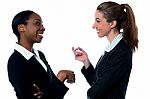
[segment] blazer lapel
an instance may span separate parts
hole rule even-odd
[[[105,52],[104,55],[101,56],[96,65],[96,69],[102,61],[108,56],[108,52]]]
[[[52,82],[52,71],[49,64],[48,63],[45,57],[42,53],[38,51],[39,53],[40,59],[43,61],[47,68],[47,72],[50,77],[50,82]]]

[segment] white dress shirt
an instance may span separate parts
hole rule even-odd
[[[117,35],[110,44],[106,47],[104,51],[109,52],[118,44],[123,37],[123,34],[121,33]]]
[[[47,72],[47,68],[43,61],[41,60],[39,54],[37,50],[33,49],[33,51],[34,53],[31,52],[26,49],[22,46],[17,43],[15,45],[15,50],[17,50],[21,55],[25,57],[25,59],[29,60],[33,55],[42,66]]]

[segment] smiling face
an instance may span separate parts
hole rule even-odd
[[[103,37],[108,35],[110,32],[112,27],[111,26],[111,22],[107,22],[106,17],[105,19],[103,13],[97,10],[96,9],[95,16],[95,21],[93,25],[93,28],[96,29],[97,32],[99,37]]]
[[[30,44],[42,42],[41,41],[43,37],[43,34],[45,30],[45,28],[43,26],[41,17],[37,14],[36,13],[32,13],[26,23],[28,23],[26,25],[22,24],[18,26],[20,33],[21,40],[25,42]]]

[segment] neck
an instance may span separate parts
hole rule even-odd
[[[108,41],[111,43],[115,37],[119,34],[119,31],[115,30],[112,30],[107,36]]]
[[[18,43],[29,51],[32,52],[32,50],[33,44],[23,41],[20,40]]]

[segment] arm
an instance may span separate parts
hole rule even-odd
[[[82,62],[84,65],[82,69],[81,70],[81,71],[85,77],[88,83],[91,85],[93,82],[95,74],[94,68],[90,62],[87,54],[83,49],[79,47],[75,49],[74,48],[73,46],[72,49],[72,50],[75,56],[75,59]]]
[[[57,80],[59,79],[60,80],[61,82],[57,81],[60,83],[56,83],[59,84],[59,85],[56,85],[56,87],[53,87],[54,89],[59,86],[60,85],[62,85],[62,86],[59,87],[59,89],[60,90],[56,90],[56,93],[58,93],[54,96],[59,97],[61,96],[62,98],[68,89],[67,87],[63,87],[64,85],[61,84],[65,82],[63,81],[67,80],[68,83],[74,83],[75,81],[75,76],[73,72],[69,70],[60,70],[57,75],[57,77],[58,79],[56,79]],[[43,97],[43,93],[38,85],[34,84],[33,85],[35,88],[36,89],[36,93],[34,93],[34,96],[38,98],[39,98]],[[59,96],[59,91],[60,91],[61,94]],[[51,81],[54,83],[55,83],[57,82]],[[53,84],[52,86],[54,86]]]
[[[87,69],[86,69],[84,65],[83,68],[81,70],[82,74],[83,74],[87,81],[90,85],[90,87],[93,83],[95,75],[95,71],[93,65],[91,63]]]
[[[73,46],[72,49],[72,50],[75,56],[75,60],[81,61],[84,65],[86,70],[90,65],[90,62],[87,54],[83,49],[79,47],[75,49],[74,48]]]
[[[57,75],[57,76],[54,74],[52,70],[51,71],[51,75],[49,76],[52,76],[51,79],[52,77],[51,84],[53,92],[53,97],[54,95],[53,99],[54,98],[58,97],[56,98],[60,97],[59,98],[65,97],[64,96],[69,89],[69,88],[65,86],[64,82],[67,78],[68,80],[68,76],[69,75],[73,74],[72,75],[74,74],[70,72],[65,72],[67,71],[64,72],[60,71]],[[47,61],[44,54],[40,51],[39,52],[40,57],[47,66],[51,66],[47,63],[49,62]],[[68,74],[67,76],[66,74],[67,74]]]
[[[123,76],[127,74],[129,76],[131,69],[131,63],[132,65],[131,60],[132,60],[129,54],[124,51],[125,52],[121,52],[117,51],[119,52],[115,52],[110,56],[108,56],[109,58],[105,64],[103,64],[101,65],[105,65],[103,69],[101,69],[102,67],[97,68],[97,76],[96,74],[97,79],[93,84],[90,89],[89,89],[87,93],[89,98],[92,99],[96,99],[103,98],[104,95],[109,93],[107,92],[109,91],[114,87],[118,85],[116,84],[119,84]],[[106,61],[106,58],[105,59]]]
[[[33,97],[34,89],[31,83],[30,84],[31,79],[30,78],[31,76],[28,70],[29,70],[27,65],[25,61],[26,60],[24,60],[20,57],[13,56],[9,59],[8,64],[8,72],[9,80],[14,88],[14,89],[16,92],[16,94],[18,98],[27,99],[36,99]]]

